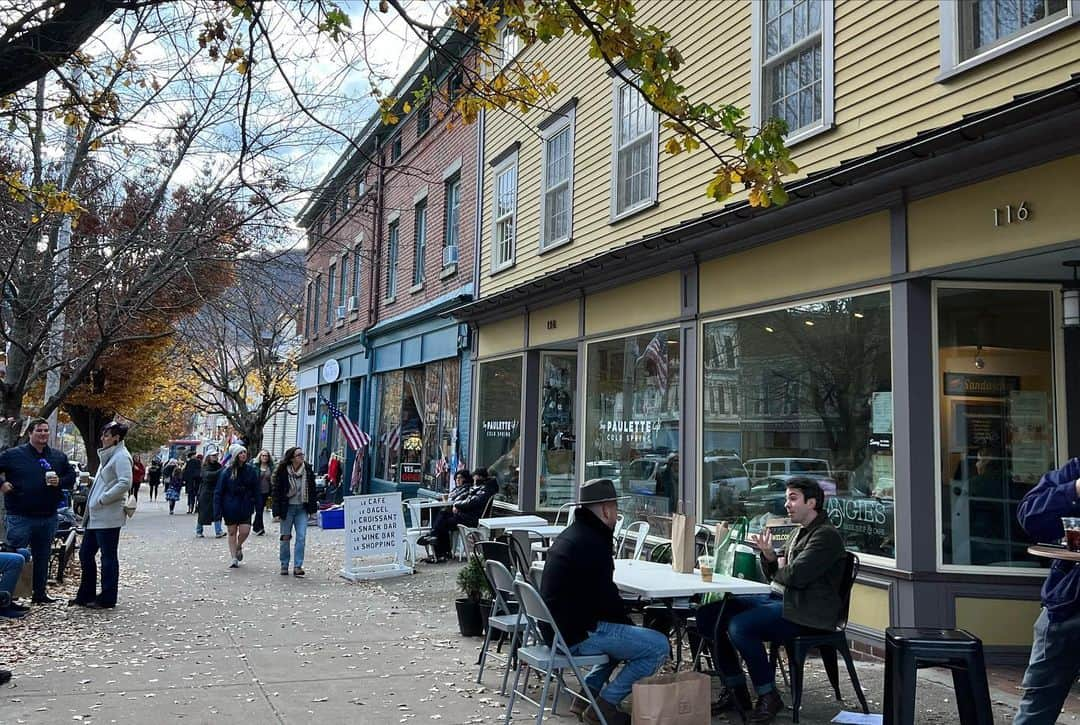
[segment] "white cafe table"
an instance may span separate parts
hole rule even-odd
[[[545,539],[551,539],[556,537],[564,531],[566,527],[562,525],[555,525],[544,523],[546,524],[537,524],[515,525],[504,527],[508,531],[515,531],[522,530],[534,533]]]
[[[516,516],[512,516],[481,518],[478,523],[480,527],[490,532],[507,529],[513,527],[530,526],[528,525],[539,526],[548,525],[546,519],[533,515],[520,515]]]
[[[438,499],[428,498],[413,498],[405,501],[412,513],[413,523],[414,527],[423,527],[422,519],[424,511],[429,511],[429,527],[433,520],[436,509],[445,508],[452,506],[452,502]]]
[[[771,590],[768,584],[728,576],[714,575],[712,582],[703,581],[697,569],[692,573],[679,573],[674,571],[670,564],[628,559],[615,559],[614,582],[620,590],[646,599],[669,600],[690,597],[697,594],[720,593],[739,595],[768,594]]]

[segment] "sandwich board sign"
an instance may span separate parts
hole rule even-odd
[[[342,577],[352,581],[386,578],[413,573],[413,569],[405,564],[406,548],[405,529],[400,492],[396,493],[349,496],[344,498],[345,510],[345,561],[340,573]]]

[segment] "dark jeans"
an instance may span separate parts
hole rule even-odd
[[[267,494],[257,494],[252,528],[257,533],[261,533],[265,531],[265,525],[264,516]]]
[[[468,526],[475,525],[475,520],[471,523],[459,514],[455,514],[450,511],[441,511],[436,517],[432,525],[432,535],[435,540],[434,547],[436,556],[449,558],[451,554],[451,538],[459,523],[463,523]]]
[[[196,511],[197,496],[197,492],[194,488],[187,490],[187,500],[189,513]]]
[[[86,529],[79,551],[82,576],[81,583],[75,598],[80,602],[88,603],[96,600],[98,604],[107,607],[115,606],[117,600],[119,577],[118,546],[120,527],[105,529]],[[95,558],[99,551],[101,556],[101,594],[97,595],[97,570]]]
[[[1064,621],[1050,622],[1044,607],[1034,626],[1034,640],[1029,662],[1022,681],[1024,692],[1013,725],[1049,725],[1056,722],[1072,686],[1080,671],[1080,611]]]
[[[54,535],[57,528],[57,515],[38,517],[24,516],[10,513],[6,515],[7,543],[15,548],[29,548],[32,556],[33,572],[33,597],[38,598],[46,596],[49,562]]]
[[[130,495],[134,497],[137,502],[139,490],[142,484],[141,483],[132,483],[130,490]]]
[[[764,642],[782,641],[799,634],[814,631],[786,620],[782,617],[783,601],[781,595],[773,593],[747,596],[728,596],[724,601],[707,604],[697,610],[696,617],[699,634],[708,640],[715,665],[722,674],[727,685],[738,686],[745,682],[739,663],[739,654],[745,663],[757,693],[763,694],[774,689],[775,672],[769,661]],[[716,631],[720,634],[713,640]]]

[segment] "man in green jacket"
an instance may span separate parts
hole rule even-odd
[[[746,664],[758,698],[749,719],[751,723],[770,723],[784,706],[775,688],[775,675],[765,648],[765,642],[782,641],[799,634],[834,630],[841,616],[842,604],[841,588],[845,562],[845,549],[842,537],[824,513],[824,492],[816,480],[799,476],[786,482],[786,510],[792,522],[802,527],[789,541],[783,557],[774,552],[771,533],[766,529],[752,540],[759,552],[763,569],[771,584],[773,592],[763,595],[728,597],[726,601],[702,606],[697,613],[698,631],[709,641],[717,667],[723,674],[727,690],[718,708],[726,710],[737,703],[743,711],[750,710],[751,697],[739,664],[738,654]]]

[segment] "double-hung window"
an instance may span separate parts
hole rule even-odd
[[[388,233],[387,256],[386,283],[386,298],[394,298],[396,295],[396,285],[397,277],[396,273],[399,244],[399,220],[394,220],[389,224]]]
[[[336,303],[335,294],[336,268],[336,264],[330,264],[327,281],[327,292],[325,325],[329,328],[333,322],[334,307]]]
[[[558,115],[553,123],[543,129],[542,166],[541,224],[540,247],[545,249],[570,240],[572,233],[572,218],[574,127],[574,112],[571,110],[565,114]]]
[[[941,0],[940,6],[941,48],[941,72],[946,77],[1001,55],[1080,20],[1080,0]]]
[[[304,320],[304,336],[308,338],[312,337],[312,328],[311,324],[312,320],[314,283],[308,282],[306,289],[306,302]]]
[[[503,22],[498,29],[498,47],[496,50],[495,67],[497,71],[502,69],[514,59],[522,49],[521,38],[513,31],[508,22]]]
[[[516,215],[517,201],[517,153],[513,154],[495,168],[494,176],[492,270],[497,271],[512,265],[515,258]]]
[[[444,265],[448,266],[448,260],[452,258],[456,259],[456,254],[460,241],[461,182],[460,175],[455,174],[445,182],[445,224],[444,249],[454,249],[456,253],[448,255],[444,253]]]
[[[614,131],[613,136],[615,145],[613,167],[611,217],[615,219],[653,204],[657,200],[658,122],[657,113],[647,102],[635,86],[616,77],[614,89]]]
[[[318,318],[321,310],[322,276],[321,274],[316,277],[314,288],[314,294],[312,308],[312,336],[317,335],[318,331]]]
[[[353,309],[358,309],[362,280],[362,257],[362,240],[358,240],[354,252],[354,258],[352,284],[352,295],[354,302]]]
[[[414,215],[414,266],[412,283],[414,287],[422,285],[424,280],[427,226],[426,214],[427,204],[424,200],[416,205]]]
[[[788,129],[787,142],[792,143],[830,128],[833,123],[833,0],[767,0],[752,4],[754,61],[752,79],[752,123],[758,125],[773,118],[785,121]]]

